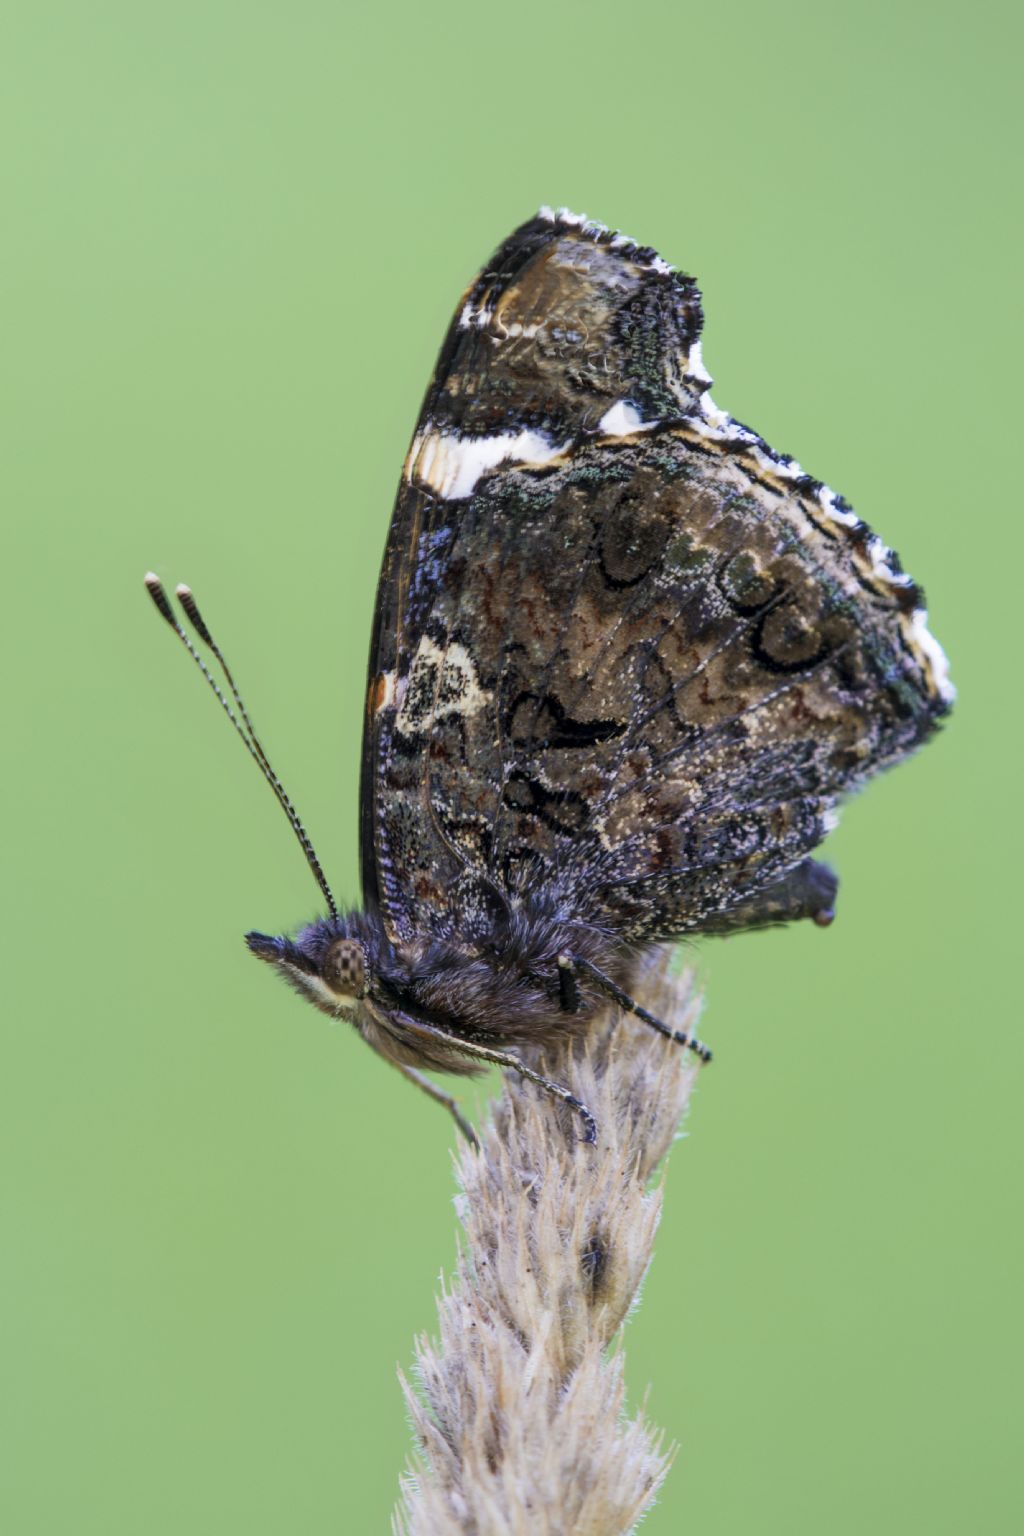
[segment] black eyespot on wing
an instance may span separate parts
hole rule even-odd
[[[567,747],[584,748],[614,739],[626,730],[626,723],[615,720],[579,720],[571,718],[557,697],[550,694],[542,695],[522,691],[513,702],[508,712],[506,734],[509,742],[517,749],[534,744],[549,748]]]

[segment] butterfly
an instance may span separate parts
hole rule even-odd
[[[177,588],[186,619],[225,677],[221,689],[155,576],[145,578],[151,597],[200,665],[289,818],[329,909],[291,937],[248,933],[248,948],[327,1015],[349,1020],[373,1048],[467,1125],[454,1101],[423,1070],[472,1075],[492,1062],[523,1075],[576,1113],[586,1142],[598,1136],[593,1114],[565,1085],[540,1074],[533,1049],[582,1031],[607,999],[709,1060],[702,1041],[674,1033],[631,997],[631,979],[645,948],[688,934],[724,934],[802,919],[831,922],[838,881],[811,853],[835,824],[838,799],[927,740],[955,697],[942,650],[929,632],[921,590],[844,499],[714,405],[701,354],[702,304],[696,283],[649,249],[580,216],[545,208],[509,236],[463,295],[444,341],[404,467],[381,570],[371,642],[360,792],[362,908],[339,910],[299,816],[273,770],[227,665],[188,587]]]

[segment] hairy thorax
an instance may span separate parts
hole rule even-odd
[[[471,946],[437,939],[390,940],[372,914],[357,912],[316,920],[291,939],[252,934],[247,937],[252,952],[275,965],[287,982],[322,1011],[353,1023],[370,1045],[395,1062],[465,1074],[481,1070],[480,1062],[459,1052],[462,1042],[525,1047],[584,1029],[598,1003],[598,994],[586,984],[567,985],[566,966],[587,961],[621,983],[631,969],[628,951],[602,930],[542,909],[526,898],[504,910],[489,932],[478,935]]]

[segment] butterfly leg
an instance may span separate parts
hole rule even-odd
[[[454,1035],[431,1024],[403,1016],[402,1024],[410,1033],[424,1035],[441,1042],[450,1049],[469,1058],[498,1065],[505,1069],[514,1071],[564,1103],[578,1114],[584,1126],[583,1142],[589,1144],[597,1143],[597,1123],[589,1108],[563,1085],[535,1071],[514,1054]]]
[[[634,1015],[666,1037],[694,1052],[704,1064],[712,1060],[712,1050],[695,1036],[673,1030],[635,1001],[597,967],[585,959],[562,956],[559,960],[560,969],[564,960],[577,972],[590,978],[600,990],[613,1000],[625,1011]]]
[[[559,998],[562,1011],[569,1013],[577,1013],[580,1009],[582,1001],[574,966],[571,958],[565,955],[559,955],[558,961]]]
[[[444,1106],[451,1114],[459,1130],[472,1146],[479,1151],[479,1141],[472,1126],[460,1111],[457,1100],[416,1069],[403,1063],[392,1063],[402,1075],[436,1102]]]

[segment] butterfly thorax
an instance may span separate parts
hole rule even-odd
[[[254,955],[274,965],[285,981],[322,1011],[353,1023],[369,1044],[393,1060],[467,1075],[479,1069],[440,1036],[472,1042],[525,1046],[584,1028],[597,1003],[597,996],[578,988],[567,1007],[561,968],[567,959],[590,962],[615,979],[624,979],[630,967],[629,955],[611,934],[595,926],[552,913],[547,903],[526,897],[494,919],[493,926],[469,945],[425,935],[391,939],[375,915],[358,911],[313,921],[292,938],[250,933],[246,941]]]

